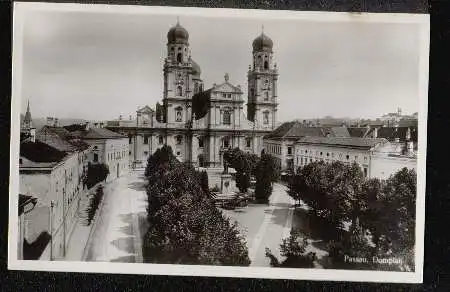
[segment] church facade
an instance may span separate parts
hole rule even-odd
[[[200,66],[193,59],[189,44],[189,32],[178,23],[168,31],[167,54],[164,61],[163,74],[164,84],[162,104],[158,103],[154,109],[149,106],[145,106],[137,110],[136,117],[125,120],[121,117],[117,120],[107,122],[106,128],[129,136],[130,161],[145,163],[149,156],[165,144],[169,145],[179,160],[203,167],[218,167],[223,165],[223,153],[228,149],[238,147],[245,152],[260,154],[263,148],[263,137],[277,126],[277,90],[278,70],[273,58],[273,41],[262,32],[253,42],[252,63],[248,69],[248,101],[246,110],[243,90],[240,86],[232,83],[228,74],[224,73],[224,80],[208,89],[204,89]]]

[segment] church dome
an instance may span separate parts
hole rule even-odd
[[[186,29],[184,28],[177,22],[177,24],[169,30],[168,35],[167,33],[168,42],[171,43],[179,43],[186,44],[188,43],[189,35]]]
[[[263,33],[261,33],[261,35],[254,40],[253,43],[253,51],[272,51],[273,45],[273,41]]]
[[[191,60],[192,64],[192,67],[193,75],[198,76],[202,75],[201,74],[201,69],[199,65],[193,60]]]

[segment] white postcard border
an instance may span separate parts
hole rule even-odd
[[[120,5],[55,3],[16,3],[14,4],[13,27],[13,56],[11,114],[9,224],[8,235],[8,268],[14,270],[53,271],[100,273],[168,275],[280,279],[319,280],[368,282],[421,283],[423,275],[426,167],[428,75],[429,51],[429,14],[412,14],[328,12],[309,12],[274,10],[204,8]],[[26,12],[34,10],[103,13],[112,13],[159,14],[179,16],[260,18],[269,19],[290,19],[316,21],[352,21],[390,23],[415,23],[421,26],[420,32],[421,46],[419,77],[419,91],[418,168],[416,211],[416,233],[415,272],[401,272],[313,269],[214,266],[126,263],[94,262],[36,261],[17,260],[18,212],[17,206],[19,187],[19,171],[17,162],[19,158],[20,124],[22,69],[22,60],[23,28]]]

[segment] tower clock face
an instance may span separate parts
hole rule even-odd
[[[183,85],[184,83],[184,77],[185,77],[183,72],[177,71],[175,71],[175,81],[176,85]]]

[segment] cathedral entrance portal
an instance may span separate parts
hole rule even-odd
[[[204,167],[205,165],[204,166],[205,162],[204,160],[204,156],[203,154],[199,154],[198,157],[198,163],[199,167]]]

